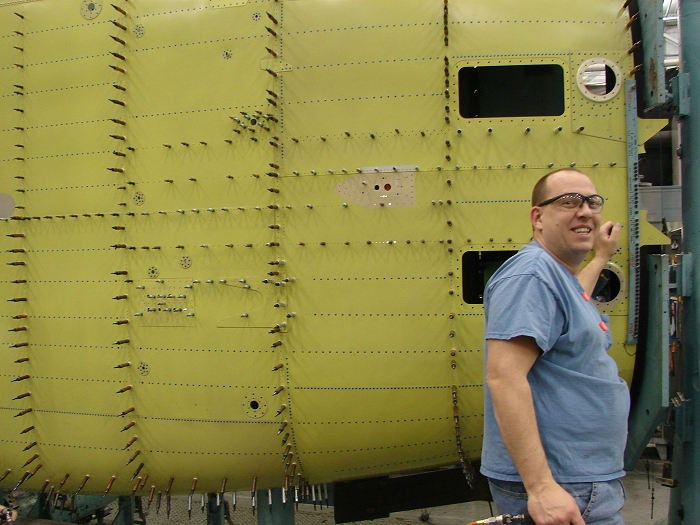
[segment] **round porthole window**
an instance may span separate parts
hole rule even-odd
[[[609,308],[618,305],[626,294],[626,281],[623,273],[619,267],[612,263],[608,263],[601,273],[594,289],[592,297],[596,305],[601,308]]]
[[[619,93],[622,83],[622,73],[618,65],[609,59],[601,57],[597,57],[589,59],[582,63],[577,72],[577,84],[582,94],[590,100],[598,102],[604,102],[613,98]]]

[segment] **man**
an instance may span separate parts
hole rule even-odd
[[[12,525],[15,520],[16,522],[17,516],[17,511],[8,508],[0,504],[0,525]]]
[[[490,279],[484,295],[486,352],[485,375],[485,425],[481,472],[489,478],[492,493],[499,512],[515,514],[527,511],[538,525],[608,525],[624,523],[619,513],[624,503],[624,491],[619,479],[623,474],[623,453],[626,440],[629,394],[625,382],[619,378],[616,364],[607,353],[612,342],[606,316],[600,315],[590,298],[601,271],[616,250],[621,225],[608,222],[600,226],[603,201],[591,180],[580,171],[568,169],[552,172],[541,179],[534,188],[530,218],[533,229],[533,241],[505,263]],[[596,254],[582,270],[578,269],[593,248]]]

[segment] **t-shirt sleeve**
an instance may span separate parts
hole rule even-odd
[[[540,279],[535,275],[516,275],[499,280],[490,287],[487,302],[485,339],[507,340],[520,336],[528,336],[534,338],[539,348],[545,353],[552,348],[561,334],[565,331],[563,311],[552,290]]]

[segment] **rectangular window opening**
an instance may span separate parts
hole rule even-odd
[[[508,259],[518,252],[510,249],[505,251],[472,251],[463,253],[462,263],[463,301],[468,304],[483,304],[483,296],[486,284],[496,270]]]
[[[555,64],[536,65],[474,66],[461,68],[458,75],[459,85],[459,107],[460,115],[465,118],[533,117],[538,116],[559,116],[565,112],[565,97],[564,70],[562,66]]]

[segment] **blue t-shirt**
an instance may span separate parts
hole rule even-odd
[[[554,479],[560,483],[606,481],[623,476],[623,454],[626,441],[629,394],[626,383],[619,377],[616,363],[607,353],[612,343],[610,332],[602,327],[609,328],[607,316],[601,315],[591,300],[586,300],[583,289],[575,276],[533,240],[501,266],[488,282],[484,295],[485,339],[509,340],[518,336],[531,336],[542,351],[528,374],[540,436]],[[503,442],[494,414],[489,389],[485,386],[484,432],[481,471],[485,476],[506,481],[522,481]]]

